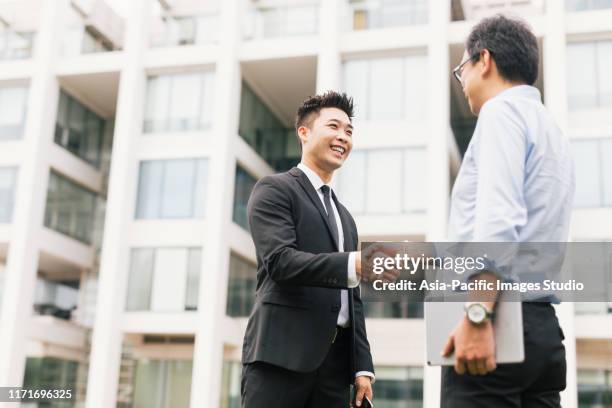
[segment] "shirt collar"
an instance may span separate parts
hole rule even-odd
[[[321,180],[321,179],[315,172],[302,162],[301,162],[297,165],[297,169],[298,168],[304,172],[316,191],[318,192],[321,187],[326,184]]]
[[[509,96],[514,96],[523,97],[536,100],[541,101],[541,93],[536,87],[528,85],[518,85],[509,88],[499,93],[496,97]]]

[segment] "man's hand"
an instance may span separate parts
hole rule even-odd
[[[448,356],[455,350],[455,371],[462,376],[467,371],[473,375],[484,375],[496,369],[495,350],[495,341],[492,323],[489,319],[480,325],[472,324],[465,315],[451,334],[442,352],[442,356]]]
[[[379,244],[371,245],[364,251],[358,251],[355,258],[355,268],[358,279],[363,282],[370,282],[380,278],[384,282],[393,282],[397,280],[400,275],[400,271],[396,269],[386,269],[382,274],[378,275],[373,273],[372,259],[376,256],[381,256],[385,257],[390,256],[395,256],[396,251],[388,247],[392,244],[384,244],[386,245]],[[362,257],[364,258],[366,264],[362,265]]]
[[[356,398],[356,406],[359,407],[361,406],[364,395],[368,397],[371,401],[373,397],[371,382],[371,378],[367,376],[360,376],[355,378]]]

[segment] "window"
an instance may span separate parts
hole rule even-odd
[[[585,370],[579,369],[577,373],[578,391],[578,403],[580,408],[600,408],[612,406],[612,370],[591,369]]]
[[[176,312],[197,310],[198,302],[202,250],[198,248],[140,248],[131,250],[131,262],[126,303],[126,310],[131,311]]]
[[[241,404],[240,383],[242,374],[242,365],[240,362],[228,361],[224,361],[222,369],[221,401],[220,408],[240,408]]]
[[[65,148],[72,153],[96,167],[99,168],[105,127],[106,121],[95,113],[61,90],[59,100],[55,134],[55,143]]]
[[[566,0],[566,7],[568,11],[596,10],[601,9],[612,8],[612,0]]]
[[[423,318],[424,316],[423,302],[393,301],[386,301],[382,302],[364,302],[364,314],[366,318]]]
[[[87,244],[91,244],[91,242],[96,205],[96,194],[73,182],[53,171],[50,172],[45,217],[45,226],[83,242]]]
[[[568,67],[567,78],[569,110],[575,110],[599,108],[612,106],[612,79],[608,73],[612,58],[612,41],[599,41],[595,42],[584,42],[568,44],[567,53]]]
[[[21,138],[23,134],[27,108],[28,88],[23,86],[4,86],[0,88],[0,141],[4,140],[17,139]]]
[[[422,213],[426,208],[427,187],[425,174],[426,168],[426,151],[422,148],[406,148],[404,149],[377,149],[354,151],[338,173],[337,189],[339,198],[350,210],[354,214],[386,215],[395,214]],[[396,188],[389,188],[389,183],[381,183],[380,180],[388,179],[391,175],[394,179]]]
[[[199,16],[164,16],[155,22],[151,41],[152,47],[176,46],[213,43],[217,41],[218,33],[218,23],[219,19],[218,15],[203,15]]]
[[[574,207],[599,207],[612,206],[612,163],[604,158],[612,157],[612,139],[602,139],[592,140],[572,141],[572,146],[574,158],[576,186],[574,202]]]
[[[10,30],[0,30],[0,60],[11,60],[26,59],[32,57],[32,52],[35,32],[18,32]]]
[[[207,179],[207,159],[174,159],[168,160],[144,161],[140,163],[140,171],[136,215],[136,219],[167,219],[190,218],[200,218],[204,217],[206,183]]]
[[[281,121],[252,90],[244,81],[242,86],[239,133],[243,140],[248,144],[272,167],[278,171],[285,171],[300,162],[301,152],[298,140],[293,127],[285,126]]]
[[[0,223],[11,223],[12,218],[17,175],[17,168],[9,167],[0,167]]]
[[[246,39],[276,38],[281,37],[296,36],[314,34],[318,31],[318,16],[319,8],[318,4],[300,4],[302,5],[255,6],[250,9],[247,23],[244,35]]]
[[[359,120],[390,120],[423,121],[426,115],[427,75],[427,56],[411,56],[361,60],[348,60],[344,63],[343,74],[344,89],[355,99],[355,117]]]
[[[245,229],[249,229],[247,214],[247,204],[252,190],[257,182],[258,181],[238,165],[236,171],[234,196],[233,221]]]
[[[245,317],[249,316],[254,303],[255,297],[256,279],[257,269],[255,264],[244,259],[234,254],[230,254],[228,290],[226,310],[227,315],[233,317]]]
[[[405,408],[418,408],[423,407],[423,367],[403,367],[375,366],[376,376],[376,380],[373,385],[373,390],[376,400],[376,406],[384,407]]]
[[[134,408],[188,408],[189,406],[193,363],[189,360],[171,360],[139,359],[136,363],[136,371],[134,383],[134,399],[131,406]]]
[[[148,79],[144,128],[144,133],[194,131],[211,129],[212,123],[214,95],[214,73],[210,72],[189,73],[153,76]]]
[[[349,0],[349,5],[352,15],[352,29],[356,30],[426,24],[428,19],[427,0],[381,0],[377,1],[365,0]]]
[[[78,362],[51,357],[36,358],[28,357],[26,363],[23,388],[34,389],[71,389],[75,393],[77,380]],[[62,407],[65,405],[57,405]]]

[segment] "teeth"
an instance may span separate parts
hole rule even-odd
[[[336,146],[332,147],[332,150],[340,152],[342,154],[344,153],[344,149],[341,147],[334,147]]]

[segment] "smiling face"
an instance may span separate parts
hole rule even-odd
[[[348,116],[343,110],[336,108],[322,108],[317,116],[313,113],[314,119],[309,121],[310,125],[303,125],[298,128],[298,133],[302,146],[302,161],[318,172],[329,174],[329,178],[335,170],[341,167],[351,152],[353,144],[352,135],[353,127]]]

